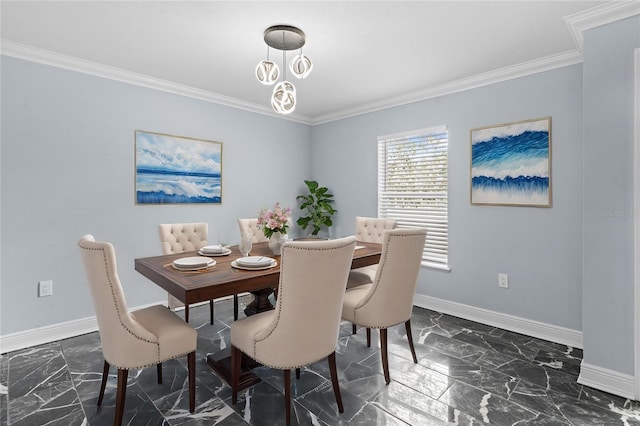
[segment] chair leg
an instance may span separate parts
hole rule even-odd
[[[188,354],[188,370],[189,392],[189,409],[192,414],[195,410],[195,380],[196,358],[196,353],[195,351]]]
[[[356,324],[353,323],[352,326],[352,334],[355,335],[357,331]]]
[[[120,426],[122,423],[126,393],[127,382],[128,374],[128,370],[124,369],[118,369],[117,389],[115,413],[114,426]]]
[[[291,372],[288,368],[284,370],[284,380],[285,402],[286,426],[290,426],[290,421],[291,413],[290,415],[291,403]]]
[[[381,328],[380,331],[381,351],[381,355],[384,375],[387,386],[390,382],[390,378],[388,362],[387,341],[387,328]]]
[[[161,362],[156,365],[157,369],[157,378],[158,384],[162,384],[162,364]]]
[[[210,314],[210,324],[213,325],[214,323],[214,300],[212,299],[211,298],[209,302]]]
[[[410,349],[413,359],[414,363],[418,363],[417,358],[415,351],[412,335],[411,327],[410,323],[410,319],[405,322],[405,327]]]
[[[341,395],[339,385],[337,373],[335,352],[334,352],[328,356],[328,360],[330,369],[332,384],[339,412],[342,413],[344,412],[344,409]]]
[[[367,343],[367,347],[371,347],[371,328],[367,327],[366,330]]]
[[[238,320],[239,310],[239,298],[237,294],[234,294],[233,298],[234,302],[234,321],[236,321]]]
[[[300,368],[296,368],[296,379],[299,380],[300,378]]]
[[[185,304],[184,312],[185,314],[185,322],[189,323],[189,305]]]
[[[110,366],[108,362],[105,360],[104,362],[102,378],[100,390],[98,399],[97,404],[99,406],[102,404],[104,393],[108,376]]]
[[[232,404],[237,404],[237,398],[239,382],[240,373],[242,357],[242,352],[234,346],[232,344],[231,349],[231,376],[232,398]]]

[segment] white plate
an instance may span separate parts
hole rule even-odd
[[[197,257],[188,257],[177,259],[173,262],[173,266],[180,268],[187,268],[204,267],[211,266],[211,262],[215,263],[214,260],[195,256]]]
[[[277,262],[273,259],[270,264],[263,266],[248,266],[242,265],[238,263],[236,258],[236,260],[235,260],[231,262],[231,266],[238,269],[251,270],[265,270],[277,266]]]
[[[247,256],[249,257],[244,257],[236,259],[237,264],[247,267],[260,267],[267,266],[274,262],[275,260],[271,258],[263,256]]]
[[[216,261],[211,261],[213,262],[202,266],[186,267],[180,267],[172,264],[173,268],[179,271],[197,271],[207,269],[216,265]]]
[[[204,252],[203,249],[198,250],[198,254],[204,256],[215,256],[213,257],[220,256],[224,256],[228,255],[233,251],[230,249],[226,248],[222,250],[224,251],[218,252]]]

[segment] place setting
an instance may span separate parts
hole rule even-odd
[[[277,261],[272,258],[264,256],[249,256],[236,259],[231,262],[231,266],[237,269],[250,270],[262,270],[269,269],[273,267],[277,266]]]
[[[199,249],[197,253],[202,256],[225,256],[229,255],[232,251],[228,246],[217,244],[219,245],[211,245],[205,246]]]
[[[184,272],[193,272],[202,271],[210,268],[216,265],[216,260],[202,257],[187,257],[174,260],[170,265],[176,270]]]

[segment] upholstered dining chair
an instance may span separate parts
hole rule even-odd
[[[387,348],[387,328],[404,323],[408,341],[413,360],[417,364],[417,359],[413,343],[410,321],[417,278],[419,272],[426,236],[426,229],[413,228],[411,229],[397,229],[385,231],[382,244],[382,254],[373,283],[365,284],[349,289],[345,292],[342,314],[343,319],[366,328],[367,338],[367,347],[371,346],[371,328],[380,328],[381,355],[384,375],[386,383],[390,383]]]
[[[231,328],[232,404],[237,403],[237,399],[242,353],[264,365],[273,368],[284,370],[284,380],[286,424],[290,425],[291,386],[290,377],[292,368],[299,374],[299,368],[328,357],[333,388],[339,412],[344,412],[337,376],[335,349],[338,337],[343,298],[355,246],[355,236],[332,240],[289,242],[283,244],[281,253],[280,278],[275,309],[248,317],[232,323]]]
[[[383,241],[384,230],[396,229],[397,224],[396,220],[383,218],[365,217],[357,216],[355,223],[355,234],[357,241],[377,243],[381,244]],[[351,288],[359,285],[372,283],[377,269],[378,265],[373,265],[355,269],[350,272],[347,284],[347,288]]]
[[[208,223],[204,222],[199,222],[195,223],[185,223],[159,224],[159,235],[163,254],[165,255],[197,250],[207,245],[208,233]],[[184,304],[172,295],[168,294],[168,305],[170,309],[175,309],[181,306],[185,305],[185,321],[189,322],[189,306]],[[210,323],[214,324],[214,300],[209,300],[210,319]],[[234,295],[234,319],[237,320],[238,316],[238,295]]]
[[[264,242],[268,241],[268,239],[258,225],[258,218],[239,218],[238,221],[239,229],[241,238],[244,238],[244,236],[250,236],[253,243]]]
[[[182,356],[187,354],[188,366],[189,398],[189,409],[192,413],[195,408],[195,358],[197,342],[197,331],[161,304],[134,311],[129,313],[117,271],[116,256],[112,244],[105,242],[96,242],[93,236],[88,234],[82,237],[78,243],[81,253],[97,319],[104,360],[102,379],[97,403],[99,407],[102,403],[110,366],[117,367],[117,386],[114,425],[121,425],[124,411],[128,371],[156,365],[158,382],[162,384],[162,362]]]

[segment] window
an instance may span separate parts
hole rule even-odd
[[[428,266],[448,270],[448,169],[447,165],[448,149],[448,131],[445,125],[437,127],[378,137],[378,216],[397,220],[398,228],[411,227],[427,228],[427,236],[423,253],[423,263]]]

